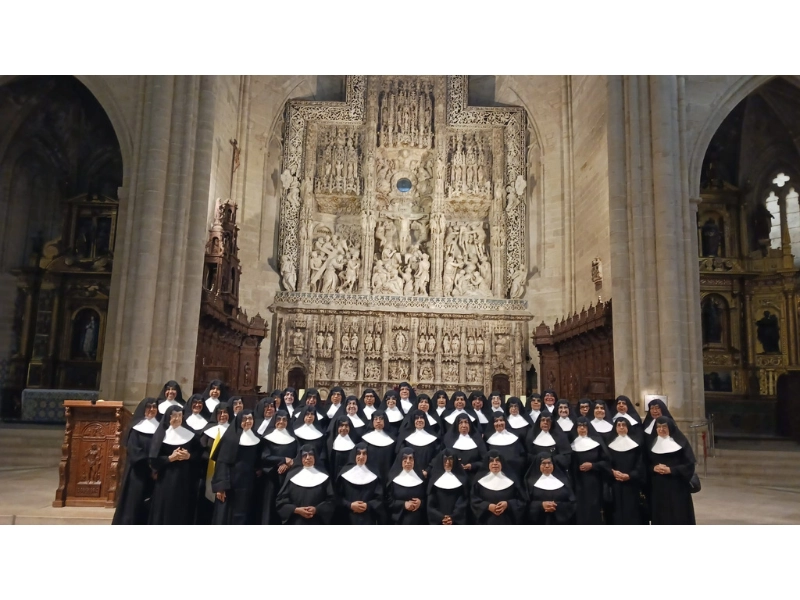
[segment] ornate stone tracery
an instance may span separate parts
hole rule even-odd
[[[418,77],[350,76],[347,81],[347,100],[343,103],[292,101],[286,108],[279,247],[283,292],[276,296],[276,309],[302,308],[309,321],[296,331],[322,332],[323,345],[310,344],[298,359],[312,381],[383,381],[409,378],[442,383],[478,384],[500,369],[521,385],[522,373],[516,374],[508,333],[472,332],[471,337],[454,322],[447,326],[423,323],[420,331],[371,310],[380,306],[404,313],[417,308],[434,311],[458,307],[468,315],[485,311],[508,319],[508,329],[527,307],[522,298],[527,274],[525,216],[527,206],[524,109],[467,107],[466,77]],[[363,324],[318,318],[311,306],[370,311],[373,319]],[[494,348],[499,342],[504,359],[485,364],[476,348]],[[352,350],[352,335],[357,329],[358,353]],[[326,347],[329,333],[335,341],[335,352]],[[300,345],[290,345],[283,351],[284,359]],[[279,373],[292,366],[279,360]]]

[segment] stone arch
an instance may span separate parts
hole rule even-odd
[[[688,172],[690,197],[696,198],[700,197],[700,180],[703,162],[707,150],[712,138],[727,116],[741,101],[775,76],[742,76],[722,94],[713,107],[710,114],[703,125],[696,139],[691,152]]]

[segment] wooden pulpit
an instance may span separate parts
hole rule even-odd
[[[77,507],[114,507],[122,470],[125,460],[125,448],[122,436],[132,415],[119,401],[99,401],[95,404],[85,400],[64,400],[66,422],[61,461],[59,465],[59,484],[53,504],[54,507],[72,506]]]

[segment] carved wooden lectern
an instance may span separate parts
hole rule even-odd
[[[114,507],[120,478],[125,459],[125,447],[122,438],[132,414],[118,401],[99,401],[95,404],[84,400],[66,400],[64,403],[66,422],[61,461],[59,467],[59,484],[53,506],[98,507]]]

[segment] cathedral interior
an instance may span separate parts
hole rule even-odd
[[[171,379],[196,392],[218,377],[251,403],[275,388],[344,387],[348,395],[410,382],[418,392],[484,390],[522,397],[551,388],[572,402],[629,396],[642,413],[647,394],[663,395],[680,422],[693,423],[712,416],[719,436],[800,438],[800,91],[797,77],[316,76],[118,77],[2,76],[0,85],[0,282],[0,404],[4,421],[61,419],[56,410],[26,412],[26,404],[75,398],[79,391],[133,405]]]

